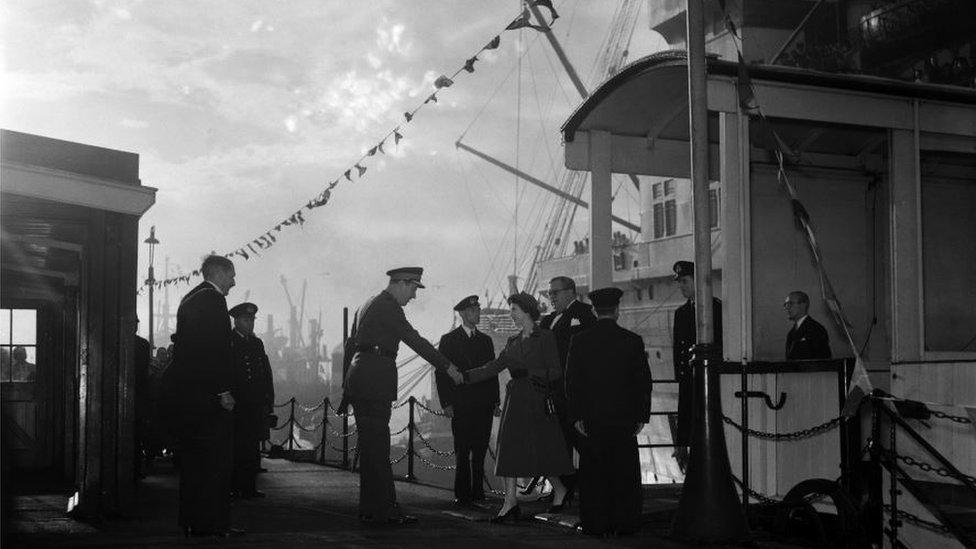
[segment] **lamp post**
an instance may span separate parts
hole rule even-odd
[[[151,226],[150,236],[143,241],[149,245],[149,259],[148,276],[145,283],[148,285],[149,313],[149,323],[148,340],[150,349],[154,349],[154,285],[155,283],[153,261],[154,263],[154,248],[159,242],[155,237],[155,226]]]

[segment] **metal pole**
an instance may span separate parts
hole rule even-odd
[[[295,415],[295,397],[291,397],[290,402],[289,432],[288,445],[289,451],[294,450],[294,437]]]
[[[323,413],[322,428],[322,433],[320,445],[321,447],[321,454],[320,463],[325,465],[326,457],[328,422],[327,420],[330,403],[330,398],[324,397],[322,404]]]
[[[349,335],[349,311],[348,307],[343,307],[343,368],[342,366],[343,386],[347,374],[350,357],[346,357],[347,351],[347,342]],[[348,412],[342,415],[342,467],[348,469],[349,467],[348,443],[349,433],[349,425]]]
[[[415,425],[414,421],[415,401],[416,403],[415,397],[410,396],[408,400],[409,409],[408,430],[408,442],[407,451],[408,469],[406,479],[412,481],[416,480],[414,473],[414,435]]]
[[[900,522],[898,515],[898,495],[899,493],[897,476],[893,470],[889,470],[889,495],[891,510],[889,521],[889,537],[893,543],[898,541],[898,529]],[[897,455],[896,436],[896,430],[897,426],[895,422],[889,421],[889,454],[894,460]]]
[[[721,360],[713,348],[713,314],[710,209],[708,191],[708,114],[704,16],[704,0],[689,0],[687,6],[688,67],[691,178],[693,183],[695,266],[695,305],[697,342],[692,358],[693,409],[690,458],[679,506],[672,525],[672,535],[677,538],[701,543],[740,542],[748,538],[748,529],[742,507],[733,485],[722,418],[720,374]]]
[[[749,454],[749,441],[747,432],[749,428],[748,391],[748,381],[746,371],[747,360],[742,360],[740,368],[740,390],[743,397],[741,400],[741,422],[742,426],[741,437],[741,456],[742,492],[741,496],[742,502],[743,512],[747,514],[749,499],[748,489],[750,485]]]
[[[578,92],[584,100],[589,94],[568,58],[537,7],[534,2],[529,1],[525,3],[536,19],[539,24],[546,27],[544,34],[546,38],[549,42]]]
[[[154,246],[159,243],[155,236],[155,225],[150,228],[150,236],[143,241],[149,245],[149,259],[148,276],[146,282],[149,289],[148,294],[149,304],[148,312],[149,316],[148,323],[148,336],[147,340],[152,351],[155,348],[154,343],[154,286],[155,282],[153,262],[154,263]]]

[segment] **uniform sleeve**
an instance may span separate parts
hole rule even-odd
[[[639,423],[648,423],[650,419],[653,380],[649,365],[647,353],[644,347],[643,340],[638,336],[634,341],[634,369],[631,387],[636,392],[635,399],[637,416],[635,420]]]
[[[467,383],[475,383],[489,379],[496,376],[502,371],[509,368],[518,367],[525,367],[522,362],[513,358],[505,349],[499,354],[497,358],[480,367],[463,371],[462,373]]]
[[[586,399],[587,392],[586,388],[588,384],[585,379],[586,370],[582,351],[574,338],[570,343],[567,359],[565,389],[567,397],[568,419],[569,423],[574,423],[579,420],[585,415]]]
[[[420,335],[410,324],[406,318],[404,313],[402,307],[393,307],[390,316],[393,330],[400,340],[433,366],[436,370],[446,370],[451,364],[449,360],[443,355],[427,340]]]
[[[270,361],[264,347],[263,343],[259,339],[258,341],[260,348],[260,354],[263,367],[262,377],[263,385],[263,395],[264,403],[269,409],[273,409],[275,395],[274,391],[273,376],[270,365]]]
[[[496,379],[492,384],[492,404],[496,406],[500,404],[500,396],[499,383]],[[488,351],[488,355],[491,357],[491,361],[496,359],[494,344],[490,337],[484,335]]]
[[[455,384],[445,372],[435,371],[435,378],[438,395],[441,407],[444,408],[454,405],[455,397]],[[440,340],[438,347],[440,353],[448,357],[452,355],[451,348],[450,334],[445,334]]]
[[[675,312],[673,317],[671,329],[672,333],[672,355],[674,374],[674,380],[681,380],[680,361],[681,354],[680,351],[680,344],[678,331],[679,329],[679,307]]]

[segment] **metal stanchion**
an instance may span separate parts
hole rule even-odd
[[[295,414],[295,406],[296,402],[295,397],[292,397],[289,402],[290,402],[290,414],[288,422],[289,423],[288,432],[288,447],[289,451],[294,451],[294,436]]]
[[[328,429],[329,427],[327,419],[329,411],[330,402],[328,397],[324,397],[322,404],[323,415],[321,427],[322,431],[320,444],[321,452],[321,456],[319,463],[324,465],[326,461],[327,436]]]
[[[416,479],[414,472],[414,454],[415,412],[415,405],[416,401],[415,397],[410,396],[408,400],[409,409],[407,458],[408,462],[406,479],[410,481],[415,481]]]

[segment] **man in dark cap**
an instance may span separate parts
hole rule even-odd
[[[231,392],[234,376],[230,325],[225,297],[235,284],[235,271],[233,263],[223,256],[209,255],[200,268],[205,280],[185,296],[179,304],[173,363],[164,379],[164,397],[174,433],[178,436],[180,463],[180,498],[179,523],[187,535],[218,536],[224,537],[244,533],[230,527],[230,503],[232,459],[234,398]]]
[[[388,271],[389,281],[387,288],[366,301],[356,312],[345,350],[346,356],[351,356],[350,366],[344,381],[343,401],[352,404],[356,418],[360,464],[360,517],[363,522],[391,524],[408,524],[417,522],[416,517],[402,514],[396,506],[390,455],[390,434],[391,402],[398,398],[396,358],[400,341],[405,343],[438,371],[446,371],[458,384],[464,380],[457,368],[414,329],[406,319],[403,308],[409,301],[415,298],[417,289],[424,287],[420,280],[424,269],[417,267],[405,267]]]
[[[673,326],[673,365],[678,386],[678,402],[677,425],[672,425],[673,440],[676,447],[675,454],[679,467],[684,471],[688,457],[688,446],[690,442],[693,412],[693,394],[692,371],[690,363],[692,347],[697,343],[695,303],[695,278],[694,263],[689,261],[678,261],[673,265],[674,277],[686,302],[675,310]],[[722,355],[722,305],[719,299],[713,297],[713,319],[714,349],[717,355]]]
[[[594,325],[596,320],[591,307],[579,301],[575,281],[568,276],[557,276],[550,280],[547,295],[553,307],[553,312],[541,317],[540,326],[553,332],[556,338],[558,353],[562,370],[565,376],[567,356],[571,338]],[[566,396],[564,384],[556,381],[552,387],[553,401],[568,445],[575,448],[576,432],[568,418],[566,407]],[[571,501],[576,482],[576,474],[560,476],[569,491],[568,497]]]
[[[234,320],[232,343],[234,366],[234,382],[231,390],[235,398],[232,493],[243,498],[265,498],[265,493],[257,490],[255,480],[260,467],[260,443],[268,438],[269,425],[268,420],[273,408],[274,392],[271,368],[262,340],[254,335],[255,316],[258,308],[255,304],[244,302],[230,309],[229,314]]]
[[[492,429],[493,415],[499,404],[499,387],[497,377],[473,384],[455,385],[446,373],[438,372],[436,376],[437,389],[442,409],[450,416],[456,461],[454,492],[456,504],[461,505],[484,500],[484,462]],[[454,308],[461,319],[461,326],[444,335],[439,342],[439,351],[462,371],[470,370],[482,366],[495,358],[494,344],[489,336],[478,331],[477,326],[480,320],[481,309],[478,296],[472,295],[461,300]]]
[[[784,308],[792,325],[787,335],[786,348],[786,360],[797,360],[828,359],[832,357],[829,342],[829,337],[823,325],[808,315],[809,303],[809,297],[804,291],[792,291],[784,302]]]
[[[642,501],[640,467],[636,436],[650,418],[652,380],[644,344],[640,336],[617,325],[619,304],[623,291],[612,287],[595,290],[588,295],[595,311],[597,320],[595,326],[574,336],[571,341],[567,359],[566,384],[569,418],[579,434],[580,462],[579,482],[580,516],[584,533],[594,535],[614,535],[635,533],[639,529]]]

